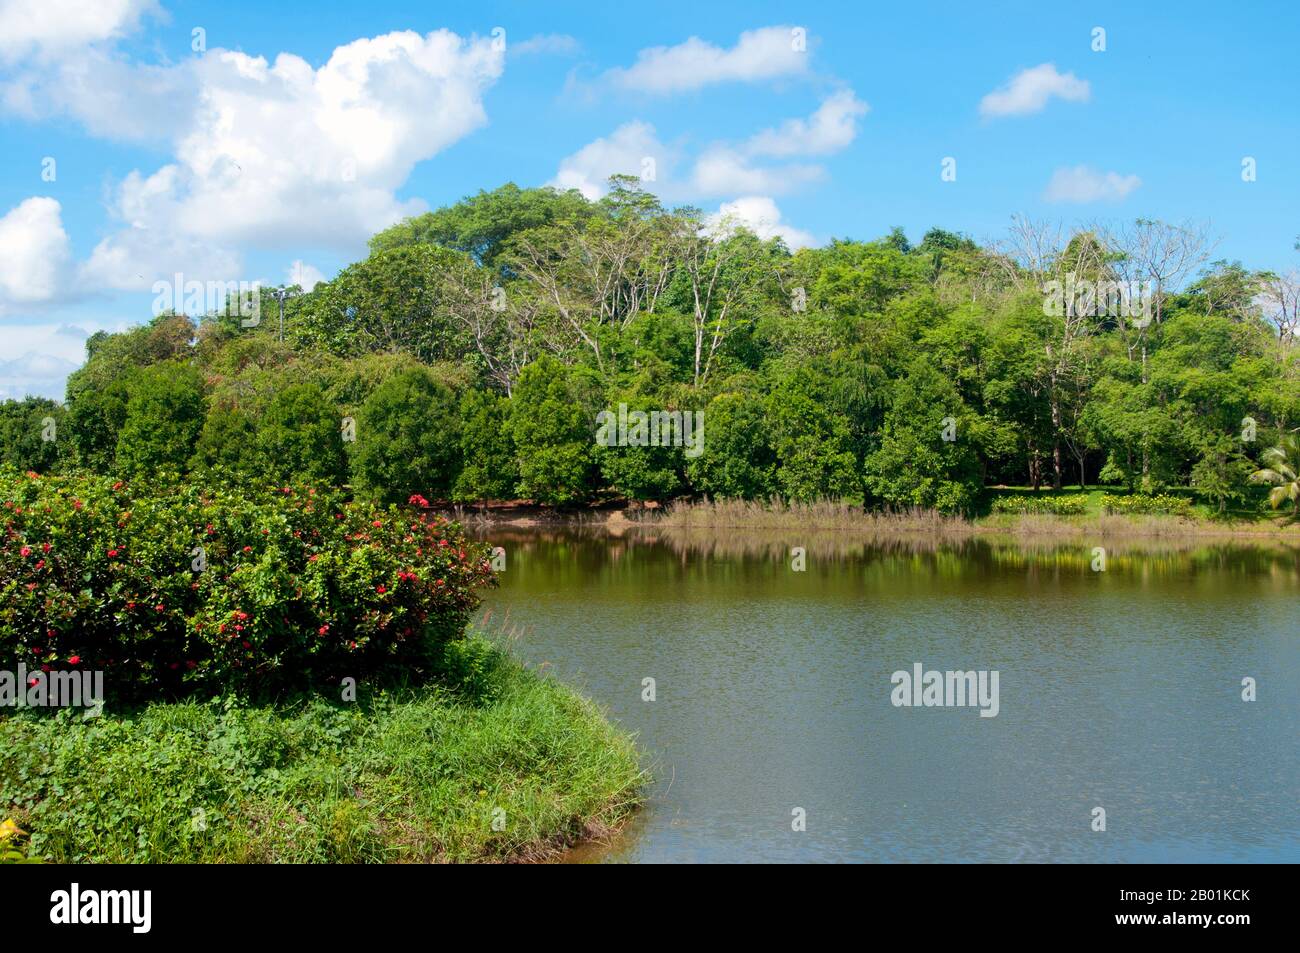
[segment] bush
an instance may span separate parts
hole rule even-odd
[[[265,696],[347,677],[420,679],[441,659],[443,643],[460,636],[478,600],[477,590],[493,578],[482,546],[468,542],[453,524],[345,502],[333,494],[298,488],[227,490],[227,481],[215,478],[209,487],[179,486],[147,496],[120,482],[90,477],[42,478],[5,469],[0,471],[3,531],[0,541],[0,668],[67,665],[105,671],[106,693],[112,698],[235,691]]]
[[[1084,494],[1071,494],[1069,495],[1017,495],[1001,496],[995,499],[990,509],[994,513],[1070,515],[1081,515],[1087,510],[1088,496]]]
[[[1189,516],[1192,503],[1190,499],[1163,494],[1154,495],[1138,494],[1123,496],[1104,494],[1102,498],[1102,506],[1105,512],[1115,514],[1147,515],[1154,514]]]

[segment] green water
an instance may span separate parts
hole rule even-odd
[[[1105,571],[1093,571],[1091,547],[1024,548],[981,541],[938,545],[926,542],[862,543],[822,537],[807,546],[807,570],[793,571],[789,551],[799,535],[610,536],[549,531],[495,531],[484,536],[507,550],[501,588],[490,595],[488,626],[520,630],[517,653],[592,696],[639,739],[655,777],[646,808],[614,844],[575,851],[575,861],[1298,861],[1300,854],[1300,555],[1294,550],[1210,545],[1150,552],[1109,544]],[[927,669],[998,672],[998,714],[981,718],[978,707],[898,707],[891,703],[892,672]],[[1242,678],[1256,679],[1257,701],[1243,701]],[[1095,807],[1104,808],[1106,831],[1093,831]],[[804,811],[806,830],[793,830],[796,808]],[[644,700],[646,678],[654,678],[655,700]]]

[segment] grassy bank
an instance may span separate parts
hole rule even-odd
[[[165,703],[89,719],[75,712],[0,714],[0,819],[8,815],[30,834],[29,853],[60,862],[407,862],[543,859],[582,839],[600,836],[618,827],[636,807],[642,777],[632,739],[608,723],[595,705],[558,683],[541,678],[480,637],[460,643],[441,683],[347,703],[313,699],[275,706],[247,707],[232,701]]]

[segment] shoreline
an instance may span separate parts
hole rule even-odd
[[[777,507],[751,502],[697,503],[643,506],[625,502],[598,504],[576,510],[563,510],[526,501],[489,501],[483,506],[435,506],[428,510],[472,528],[579,530],[622,535],[631,532],[806,532],[893,537],[932,536],[950,537],[997,536],[1043,540],[1085,536],[1140,539],[1233,539],[1300,544],[1300,521],[1280,517],[1217,521],[1183,516],[1102,514],[1060,516],[1051,514],[992,514],[973,518],[944,516],[930,511],[891,513],[864,511],[837,502]]]

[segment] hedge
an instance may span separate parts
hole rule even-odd
[[[0,667],[102,670],[109,699],[237,692],[262,697],[351,678],[421,680],[446,641],[460,637],[492,574],[484,546],[465,539],[457,525],[411,510],[347,502],[338,492],[299,486],[229,489],[216,473],[203,483],[136,492],[130,484],[92,476],[44,477],[0,468]]]
[[[991,509],[994,513],[1030,514],[1081,515],[1087,510],[1088,496],[1084,494],[1071,494],[1069,495],[1019,495],[1001,496],[994,500]]]
[[[1143,494],[1134,494],[1123,496],[1104,494],[1102,498],[1102,506],[1105,512],[1113,514],[1132,514],[1136,515],[1159,514],[1189,516],[1192,504],[1190,499],[1164,494],[1151,495]]]

